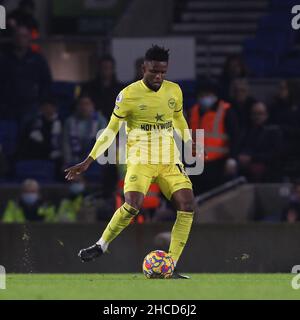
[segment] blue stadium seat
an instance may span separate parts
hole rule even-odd
[[[52,161],[44,160],[21,160],[23,161],[19,161],[16,163],[15,174],[15,178],[17,182],[21,182],[25,179],[31,178],[36,180],[42,183],[50,183],[55,181],[55,165]]]
[[[258,31],[259,33],[259,30],[271,31],[272,32],[277,31],[281,31],[285,30],[286,31],[290,31],[292,30],[291,25],[291,15],[289,12],[288,14],[284,13],[277,13],[275,12],[271,14],[263,17],[262,17],[259,23]]]
[[[13,154],[16,150],[17,143],[18,127],[16,122],[14,121],[4,120],[0,120],[0,144],[4,153],[7,155],[9,155]]]
[[[300,4],[298,0],[271,0],[271,2],[270,7],[272,11],[280,11],[285,10],[290,13],[291,9],[294,5]]]
[[[277,70],[277,73],[281,75],[283,77],[295,77],[299,76],[300,72],[300,58],[296,57],[292,57],[294,58],[289,58],[283,61],[280,65]]]

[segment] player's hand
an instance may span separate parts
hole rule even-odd
[[[87,159],[80,163],[68,168],[63,171],[67,173],[65,179],[69,180],[69,181],[74,179],[76,176],[81,174],[81,173],[86,171],[92,162],[93,160],[92,158],[88,157]]]

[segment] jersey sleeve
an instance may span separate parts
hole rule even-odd
[[[183,114],[183,96],[181,88],[177,84],[176,101],[176,106],[174,111],[173,120],[174,125],[173,125],[176,132],[177,132],[184,142],[190,141],[191,140],[191,136],[190,134],[188,125],[185,118]]]
[[[183,110],[183,96],[182,91],[179,85],[176,85],[176,106],[174,112],[179,112]]]
[[[130,99],[128,94],[128,90],[126,88],[122,90],[117,97],[115,103],[115,107],[113,111],[113,115],[120,119],[124,119],[128,117],[130,113]]]

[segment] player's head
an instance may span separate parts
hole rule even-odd
[[[147,86],[151,89],[155,91],[159,90],[165,77],[167,71],[169,58],[169,50],[162,47],[156,46],[158,45],[154,45],[149,49],[148,49],[145,55],[143,67],[143,71],[144,75],[143,79]]]

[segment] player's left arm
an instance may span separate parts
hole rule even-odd
[[[176,105],[173,116],[173,125],[174,129],[176,132],[185,143],[193,145],[193,141],[190,133],[188,125],[183,113],[183,96],[181,88],[177,85],[176,88]]]

